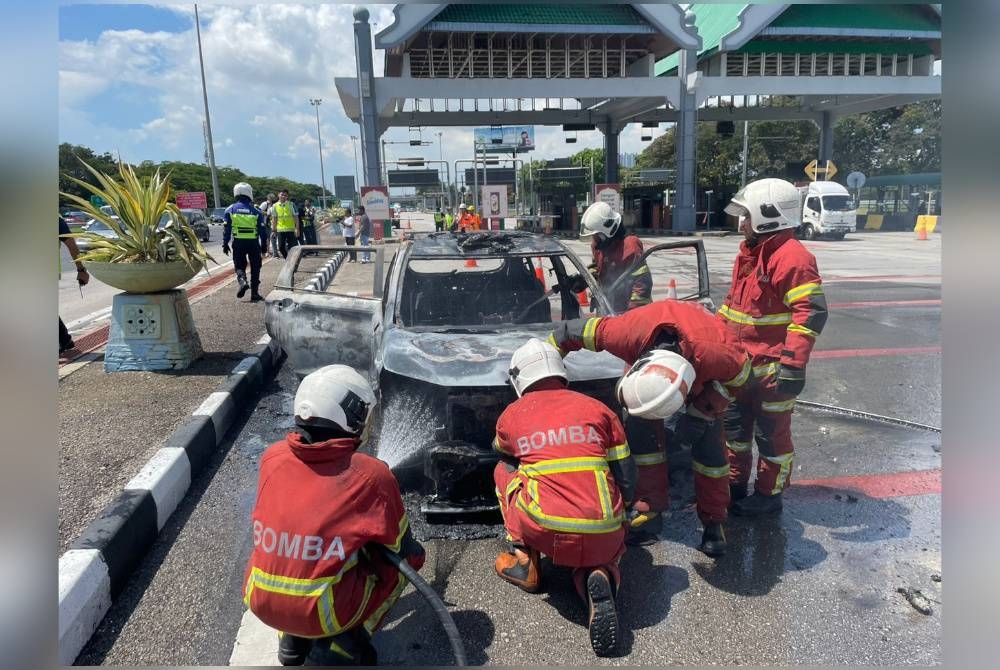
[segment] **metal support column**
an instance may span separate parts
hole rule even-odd
[[[821,166],[825,166],[825,161],[832,160],[833,141],[832,114],[828,111],[822,112],[819,126],[820,130],[819,149],[818,159]]]
[[[678,70],[681,86],[681,97],[678,122],[676,127],[677,157],[678,162],[676,192],[676,204],[672,213],[673,229],[679,231],[694,231],[696,222],[695,196],[696,190],[696,123],[697,111],[694,91],[688,88],[691,82],[689,77],[695,70],[697,62],[697,49],[692,49],[681,50]],[[694,15],[690,11],[685,14],[684,20],[690,31],[694,31]]]
[[[605,183],[618,183],[619,179],[618,158],[619,147],[618,149],[619,129],[614,125],[612,120],[608,119],[605,124],[604,133],[605,163]]]
[[[362,162],[365,186],[382,185],[379,153],[379,136],[374,79],[371,29],[368,21],[371,13],[363,6],[357,6],[353,12],[356,61],[358,72],[359,94],[361,112],[360,123],[360,130],[362,146]]]

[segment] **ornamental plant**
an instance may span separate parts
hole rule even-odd
[[[207,260],[216,261],[203,247],[177,206],[171,201],[172,193],[169,173],[161,175],[159,168],[148,178],[139,178],[129,164],[119,161],[117,178],[97,170],[81,159],[81,163],[97,179],[97,186],[68,175],[66,177],[102,200],[113,209],[114,214],[107,213],[90,201],[73,194],[61,192],[62,196],[76,205],[93,218],[103,223],[116,233],[117,238],[108,238],[92,232],[78,231],[62,236],[87,239],[91,247],[77,258],[82,261],[110,263],[164,263],[183,262],[193,269],[199,269]],[[166,225],[159,226],[164,214],[168,217]]]

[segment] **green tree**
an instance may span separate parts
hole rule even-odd
[[[82,180],[95,186],[99,186],[96,179],[83,165],[80,161],[84,161],[100,171],[111,174],[117,174],[117,161],[110,153],[96,154],[90,149],[86,147],[62,142],[59,146],[59,191],[69,193],[84,198],[89,198],[90,194],[87,190],[70,179],[74,178]]]

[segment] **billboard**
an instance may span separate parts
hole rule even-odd
[[[207,209],[208,205],[207,200],[207,196],[205,192],[180,192],[176,194],[175,200],[177,207],[181,209]]]
[[[532,151],[535,145],[534,126],[495,126],[491,127],[482,127],[473,129],[476,146],[484,145],[486,153],[506,153]]]
[[[594,188],[595,196],[595,202],[603,201],[609,205],[617,212],[621,212],[621,200],[620,185],[616,183],[610,183],[606,184],[595,184]]]
[[[508,216],[508,208],[507,189],[506,185],[487,185],[481,187],[481,215],[486,218],[504,218]]]
[[[391,187],[403,187],[432,186],[440,189],[441,183],[440,175],[437,169],[417,170],[410,169],[408,170],[388,170],[387,175],[388,185]]]
[[[365,207],[366,212],[371,220],[385,220],[390,218],[388,188],[384,186],[361,187],[361,205]]]
[[[334,177],[334,191],[335,197],[339,200],[353,200],[355,195],[355,183],[354,176],[350,175],[338,175]]]
[[[487,168],[485,171],[485,180],[487,184],[505,184],[514,185],[516,182],[515,168]],[[471,189],[476,183],[477,178],[479,184],[482,185],[484,180],[484,170],[481,168],[477,170],[478,174],[475,174],[472,168],[467,168],[465,171],[465,185]]]

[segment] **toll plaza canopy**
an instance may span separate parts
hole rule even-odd
[[[628,123],[678,123],[677,217],[681,230],[693,228],[695,120],[811,120],[821,128],[817,159],[832,159],[832,122],[842,116],[940,97],[940,76],[934,74],[934,61],[940,57],[940,5],[692,4],[685,10],[669,4],[397,4],[393,23],[374,36],[374,47],[384,50],[384,72],[377,78],[372,71],[372,42],[366,9],[354,10],[358,77],[334,79],[346,115],[361,125],[366,183],[379,184],[377,140],[389,127],[551,125],[573,130],[598,129],[604,134],[606,155],[618,155],[617,136]],[[618,182],[618,162],[607,160],[605,181]]]

